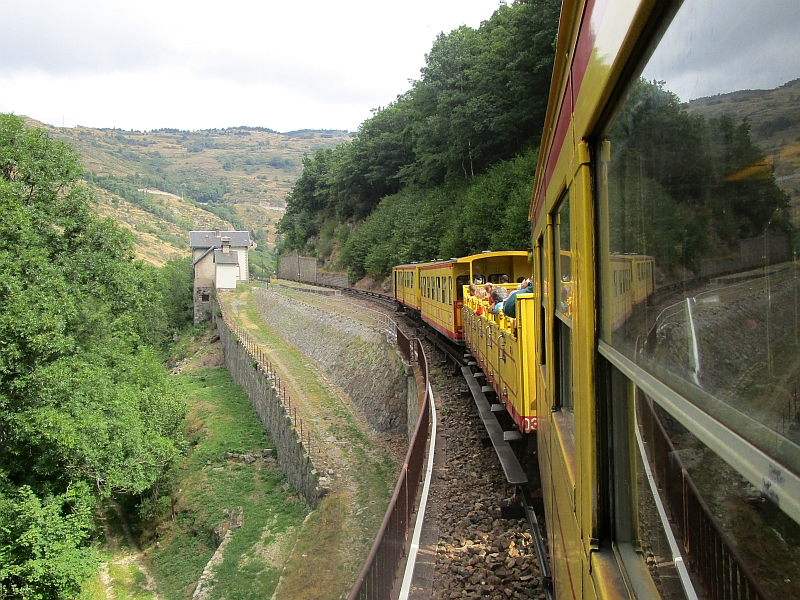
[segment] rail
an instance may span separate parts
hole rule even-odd
[[[644,436],[652,450],[650,457],[655,464],[656,477],[664,491],[674,522],[678,528],[690,567],[698,576],[709,600],[740,600],[767,599],[766,594],[740,557],[704,501],[675,449],[649,400],[640,403],[641,409],[640,422]]]
[[[425,447],[431,415],[431,400],[429,396],[429,383],[427,361],[420,339],[409,340],[398,328],[396,334],[402,352],[404,347],[408,349],[407,360],[416,355],[425,386],[425,392],[421,413],[394,492],[385,516],[367,559],[349,595],[347,600],[385,600],[389,598],[397,575],[398,568],[403,557],[408,536],[408,528],[411,515],[414,510],[416,495],[419,487],[425,455]]]

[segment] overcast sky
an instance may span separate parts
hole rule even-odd
[[[779,0],[769,3],[769,10],[765,10],[765,4],[748,0],[687,0],[682,6],[643,73],[646,80],[664,80],[666,89],[675,92],[684,102],[698,98],[746,89],[771,89],[800,77],[800,35],[797,0]]]
[[[261,0],[190,1],[172,0],[0,0],[0,111],[25,115],[53,125],[107,127],[143,130],[170,127],[190,130],[243,125],[268,127],[281,132],[304,128],[355,130],[362,121],[371,116],[370,109],[386,105],[410,87],[408,79],[416,79],[437,34],[464,24],[476,28],[499,6],[499,0],[406,0],[402,2],[379,2],[364,0]]]

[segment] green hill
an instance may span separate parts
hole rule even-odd
[[[256,272],[267,269],[275,243],[275,223],[283,214],[285,196],[301,174],[303,156],[335,145],[350,137],[346,131],[304,130],[279,134],[266,128],[246,127],[192,131],[165,129],[147,132],[83,127],[55,128],[26,117],[27,124],[41,128],[55,138],[65,140],[81,154],[87,182],[98,199],[98,213],[113,218],[136,235],[138,257],[158,267],[174,256],[188,255],[188,229],[243,228],[249,230],[259,246],[253,265]]]
[[[777,185],[790,196],[790,203],[792,218],[795,225],[800,225],[800,113],[797,108],[800,97],[800,78],[773,89],[763,90],[743,90],[694,100],[684,105],[689,112],[699,113],[710,119],[728,115],[734,117],[736,121],[748,120],[752,139],[768,157],[773,167]]]

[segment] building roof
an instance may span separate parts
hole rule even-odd
[[[226,253],[219,249],[214,249],[214,262],[217,264],[230,264],[237,265],[239,264],[238,253],[237,251],[232,250]]]
[[[222,246],[222,238],[229,238],[231,247],[250,247],[251,243],[249,231],[189,231],[189,243],[191,248],[218,248]]]
[[[206,256],[214,249],[213,247],[209,247],[203,252],[195,259],[194,259],[192,264],[193,266],[197,264],[199,262]]]

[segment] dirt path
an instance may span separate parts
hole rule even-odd
[[[296,408],[312,433],[315,461],[324,464],[326,473],[331,479],[331,491],[310,517],[305,527],[308,545],[301,540],[283,572],[274,598],[311,600],[335,598],[346,594],[365,558],[381,520],[388,500],[387,480],[396,480],[396,459],[390,457],[386,445],[386,436],[378,436],[371,431],[365,419],[346,394],[327,377],[325,373],[295,348],[274,334],[260,319],[251,290],[245,288],[221,297],[227,313],[237,324],[246,329],[253,340],[261,347],[280,376]]]
[[[115,600],[119,596],[115,589],[115,578],[113,574],[125,574],[124,581],[118,581],[119,586],[129,588],[132,584],[138,587],[137,596],[148,595],[155,600],[162,600],[151,572],[143,559],[141,551],[131,531],[124,513],[113,499],[109,502],[119,524],[123,531],[127,549],[120,546],[120,541],[112,532],[108,524],[108,514],[102,515],[101,520],[103,526],[106,543],[104,548],[113,558],[100,564],[99,572],[106,598],[110,600]],[[135,584],[137,578],[130,573],[130,568],[134,568],[145,578],[145,585]]]

